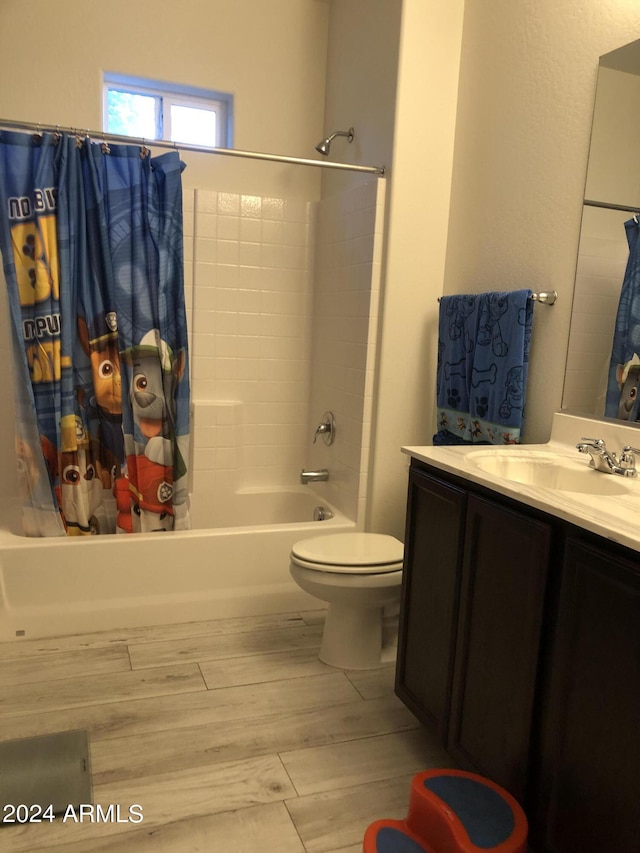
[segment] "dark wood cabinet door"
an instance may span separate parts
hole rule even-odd
[[[396,693],[422,722],[436,725],[445,743],[447,734],[456,632],[463,526],[467,492],[412,468],[409,479],[405,552],[396,685]]]
[[[550,794],[547,804],[545,849],[561,853],[639,853],[640,844],[640,559],[620,557],[588,543],[569,537],[566,548],[552,666],[552,686],[545,730],[545,790]]]
[[[552,537],[549,524],[471,494],[468,500],[455,670],[448,749],[462,766],[488,776],[522,801],[525,791],[543,619],[543,611]]]

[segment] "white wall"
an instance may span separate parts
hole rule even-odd
[[[523,3],[510,0],[466,0],[465,8],[450,219],[444,290],[447,294],[522,287],[558,290],[559,298],[554,308],[535,307],[524,438],[529,443],[548,439],[553,412],[560,408],[561,402],[591,124],[599,56],[637,38],[640,32],[640,5],[626,0],[591,0],[578,4],[570,0],[539,0]]]
[[[27,8],[22,0],[1,0],[0,9],[0,117],[99,130],[102,126],[102,72],[110,71],[229,92],[234,95],[234,148],[318,159],[313,147],[322,134],[328,18],[328,4],[322,0],[184,0],[179,4],[160,4],[155,0],[110,0],[108,5],[98,2],[79,3],[75,0],[32,0]],[[320,177],[317,170],[190,153],[183,178],[185,186],[213,186],[221,190],[284,196],[318,194]]]
[[[337,138],[332,145],[330,159],[353,164],[391,166],[393,149],[394,117],[400,44],[400,28],[403,0],[331,0],[326,69],[326,93],[323,136],[337,130],[355,129],[355,137],[350,145],[345,138]],[[323,195],[329,195],[350,178],[348,174],[325,172],[323,176]]]
[[[437,298],[442,292],[447,234],[463,5],[462,0],[406,0],[403,4],[393,155],[390,174],[386,263],[373,437],[373,464],[369,487],[368,528],[403,538],[407,479],[407,457],[399,452],[402,445],[431,443],[435,387]]]
[[[589,164],[585,192],[585,198],[613,203],[632,205],[640,202],[640,172],[629,167],[637,160],[638,142],[640,135],[640,75],[600,66],[598,73],[597,93],[589,153]]]

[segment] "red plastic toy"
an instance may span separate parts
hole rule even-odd
[[[403,820],[378,820],[367,828],[363,843],[363,853],[526,853],[528,829],[527,819],[520,805],[506,790],[484,777],[464,771],[451,769],[434,769],[419,773],[412,780],[408,816]]]

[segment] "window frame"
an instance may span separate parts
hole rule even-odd
[[[175,141],[175,146],[194,144],[212,148],[233,148],[233,95],[217,91],[188,86],[105,72],[103,76],[103,99],[102,122],[104,131],[108,134],[108,95],[110,90],[156,97],[156,139],[148,139],[149,143],[156,141],[172,142],[170,110],[171,106],[182,106],[198,108],[216,112],[216,139],[214,145],[205,145],[201,143]]]

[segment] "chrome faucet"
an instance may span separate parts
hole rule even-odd
[[[307,484],[311,482],[326,481],[329,479],[329,473],[327,469],[321,469],[314,471],[309,471],[303,469],[300,474],[300,482],[303,484]]]
[[[640,450],[629,445],[624,446],[619,458],[607,449],[604,439],[583,438],[575,447],[582,453],[587,453],[591,456],[589,464],[594,469],[605,473],[616,474],[628,477],[634,477],[638,475],[635,465],[635,453],[640,453]]]

